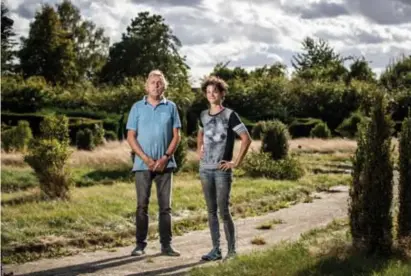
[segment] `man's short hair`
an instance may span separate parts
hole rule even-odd
[[[149,77],[155,76],[159,76],[163,82],[165,90],[166,88],[167,90],[168,84],[168,83],[164,75],[161,70],[155,69],[157,70],[153,70],[148,74],[147,81],[151,78]]]
[[[202,92],[205,93],[208,86],[211,85],[215,86],[219,92],[224,93],[222,92],[227,93],[228,86],[226,82],[222,79],[216,76],[210,76],[202,83],[201,88]]]

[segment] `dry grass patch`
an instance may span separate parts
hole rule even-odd
[[[73,147],[70,149],[74,151],[69,160],[69,164],[75,167],[80,167],[85,165],[94,167],[95,166],[102,167],[112,165],[121,165],[125,164],[127,165],[131,164],[130,148],[126,141],[121,142],[119,141],[110,141],[103,145],[95,148],[93,151],[79,150]],[[22,153],[9,153],[1,152],[1,159],[2,165],[17,167],[22,167],[29,166],[24,161],[24,157]]]
[[[265,239],[264,238],[260,236],[255,236],[257,237],[254,237],[251,241],[252,244],[257,245],[265,245],[266,243]]]
[[[290,150],[298,152],[313,152],[324,153],[345,152],[354,152],[357,146],[357,142],[355,140],[343,139],[339,138],[331,139],[307,138],[302,138],[298,139],[290,140]]]
[[[131,163],[130,148],[126,141],[112,141],[98,147],[92,151],[77,150],[72,147],[73,153],[69,161],[72,166],[77,167],[86,165],[91,166],[101,166],[129,164]],[[290,150],[296,152],[308,152],[331,153],[340,152],[345,153],[354,151],[356,147],[356,142],[352,140],[340,139],[331,139],[327,140],[319,139],[303,138],[290,141]],[[20,153],[8,153],[2,152],[1,157],[2,165],[21,167],[27,166],[23,159],[23,155]],[[253,151],[259,151],[262,141],[256,140],[251,143],[250,150]],[[189,160],[197,160],[196,151],[189,151],[187,158]],[[234,151],[235,156],[239,151],[242,142],[237,140],[235,144]]]
[[[272,229],[274,225],[279,224],[285,223],[280,219],[273,219],[275,220],[271,220],[263,223],[256,227],[256,229],[261,230],[267,230]]]
[[[86,164],[90,166],[103,166],[115,164],[118,165],[126,164],[127,165],[131,164],[130,148],[127,142],[112,141],[107,143],[103,146],[97,147],[95,150],[91,151],[78,150],[74,151],[71,157],[70,162],[71,166],[81,166]]]

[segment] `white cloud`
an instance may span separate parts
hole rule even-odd
[[[411,54],[411,2],[407,0],[300,0],[296,1],[276,0],[197,0],[193,1],[185,0],[150,1],[146,0],[73,0],[74,4],[81,9],[82,15],[104,28],[111,39],[111,43],[118,41],[128,25],[138,12],[145,11],[162,15],[183,44],[181,53],[187,56],[187,61],[191,69],[191,74],[196,81],[205,74],[209,73],[217,62],[231,61],[229,66],[241,66],[248,69],[279,61],[285,62],[291,72],[290,62],[293,54],[301,50],[301,42],[305,36],[321,37],[329,41],[330,45],[344,55],[364,55],[376,72],[381,72],[390,61],[402,54]],[[20,35],[27,35],[30,17],[40,5],[40,1],[24,0],[15,0],[8,2],[15,24],[15,30]],[[56,4],[59,0],[43,0],[42,3]]]

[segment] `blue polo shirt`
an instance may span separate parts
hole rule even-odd
[[[126,129],[137,131],[137,140],[144,152],[149,156],[155,160],[157,160],[164,156],[173,137],[173,128],[181,128],[181,123],[177,109],[176,104],[164,97],[159,104],[155,107],[150,104],[145,96],[143,99],[135,103],[132,107],[129,114]],[[134,160],[133,171],[148,170],[148,168],[141,158],[136,155]],[[167,168],[175,168],[177,167],[174,156],[168,161]]]

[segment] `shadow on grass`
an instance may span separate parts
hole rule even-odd
[[[161,275],[165,273],[167,273],[167,275],[171,275],[175,276],[180,275],[187,275],[187,271],[176,272],[179,270],[187,269],[205,262],[200,261],[196,261],[198,262],[194,262],[186,264],[171,267],[154,270],[139,273],[133,274],[129,274],[126,276],[150,276]]]
[[[2,200],[1,202],[1,206],[19,205],[20,204],[36,202],[42,201],[45,199],[38,194],[32,194],[34,195],[29,195],[18,197],[12,199],[6,200]]]
[[[104,184],[109,185],[119,181],[133,181],[133,174],[130,168],[124,167],[125,168],[102,169],[98,169],[80,176],[76,181],[75,179],[76,187],[84,187],[91,186],[97,184]]]
[[[18,274],[21,276],[40,276],[57,275],[79,275],[87,273],[94,273],[100,270],[121,266],[127,264],[144,260],[150,257],[155,257],[160,256],[160,253],[156,253],[158,254],[148,255],[140,257],[126,256],[122,256],[104,259],[92,262],[85,263],[50,269],[40,271],[31,273],[23,274]],[[13,271],[6,271],[7,273],[11,273]]]
[[[74,175],[73,179],[75,187],[88,187],[96,185],[111,185],[117,182],[134,182],[134,175],[129,167],[121,167],[119,168],[115,168],[109,169],[105,168],[101,169],[96,169],[90,172],[84,173],[74,171]],[[25,183],[17,177],[11,181],[2,178],[2,192],[12,192],[23,191],[35,187],[39,187],[38,180],[33,172],[29,172],[32,176],[32,181]],[[31,194],[7,200],[2,200],[1,205],[2,206],[16,205],[46,200],[39,195]],[[16,172],[15,174],[19,174],[21,172]]]
[[[316,262],[315,264],[296,273],[297,276],[316,276],[331,275],[335,276],[358,275],[366,276],[370,275],[380,275],[376,274],[385,270],[391,262],[400,261],[406,261],[401,255],[394,255],[385,257],[371,256],[366,256],[365,254],[357,253],[351,253],[351,254],[343,257],[333,256],[325,256]]]

